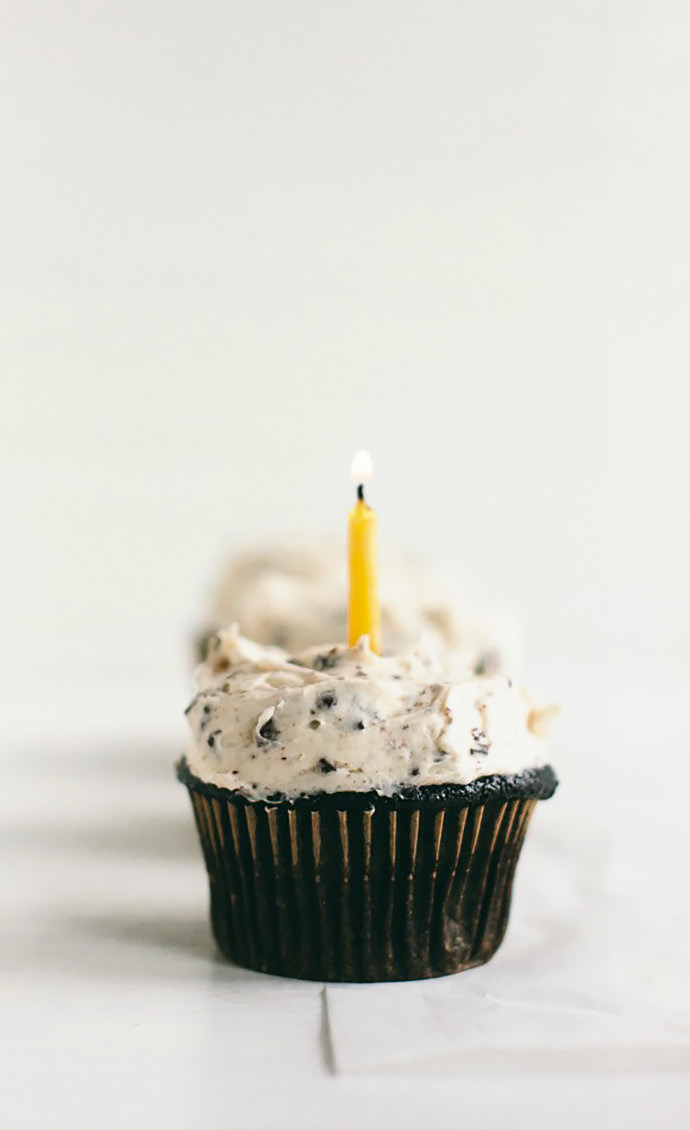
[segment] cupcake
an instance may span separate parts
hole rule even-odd
[[[237,621],[247,636],[263,644],[279,646],[293,654],[322,639],[346,639],[346,613],[344,599],[347,588],[347,559],[343,545],[337,538],[315,537],[296,542],[288,540],[241,553],[226,563],[207,617],[207,626],[198,636],[198,658],[203,659],[209,637],[219,628]],[[422,563],[402,552],[384,549],[381,576],[381,631],[387,650],[394,655],[422,639],[447,670],[469,666],[487,674],[516,667],[515,628],[508,616],[476,611],[451,596]]]
[[[375,981],[425,978],[456,972],[486,962],[497,950],[506,928],[516,863],[536,801],[553,795],[557,781],[547,761],[543,734],[552,710],[538,711],[506,676],[465,674],[449,683],[434,660],[417,648],[397,656],[376,656],[364,638],[352,649],[340,644],[295,654],[249,641],[232,629],[214,635],[197,676],[198,691],[186,711],[192,739],[176,771],[189,790],[209,877],[212,928],[221,953],[236,963],[272,974],[329,981]]]

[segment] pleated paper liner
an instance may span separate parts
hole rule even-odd
[[[326,981],[380,981],[425,978],[456,972],[484,963],[497,951],[507,926],[514,873],[526,830],[537,800],[552,795],[558,783],[550,766],[509,777],[487,777],[466,785],[414,789],[393,798],[347,792],[270,803],[250,801],[237,792],[209,785],[194,777],[184,759],[177,766],[178,777],[189,789],[210,882],[211,920],[216,941],[224,956],[243,966],[278,975]]]

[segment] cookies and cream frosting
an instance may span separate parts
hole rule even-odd
[[[466,784],[490,774],[508,775],[547,764],[543,733],[550,711],[537,711],[505,675],[477,676],[471,670],[450,682],[443,679],[442,668],[419,648],[396,656],[377,656],[370,650],[365,636],[354,648],[341,645],[312,648],[294,657],[282,649],[255,644],[231,628],[213,637],[206,660],[196,672],[198,691],[186,711],[191,737],[186,757],[191,772],[208,783],[239,790],[252,799],[367,790],[390,796],[404,788],[445,784]]]

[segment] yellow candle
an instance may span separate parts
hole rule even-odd
[[[364,482],[370,476],[372,468],[370,456],[365,452],[358,452],[353,461],[352,474],[357,484],[357,501],[348,518],[349,586],[348,615],[348,645],[353,646],[364,635],[368,636],[371,650],[380,654],[380,611],[378,589],[378,566],[377,521],[375,512],[369,507],[364,498]]]

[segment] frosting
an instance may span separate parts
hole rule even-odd
[[[323,639],[343,639],[346,635],[347,554],[338,538],[308,538],[298,543],[290,541],[240,555],[229,561],[217,591],[210,619],[213,630],[237,622],[245,635],[262,643],[280,646],[295,654]],[[516,670],[514,628],[508,617],[474,611],[450,599],[418,561],[388,549],[381,554],[380,587],[383,647],[392,654],[400,652],[422,639],[448,670],[472,667],[487,675],[508,668]]]
[[[254,799],[345,791],[371,791],[388,796],[409,787],[469,782],[491,774],[508,775],[547,764],[542,734],[547,718],[503,675],[477,676],[470,671],[451,682],[444,679],[442,667],[420,647],[397,656],[379,657],[370,650],[365,636],[353,649],[340,645],[313,648],[294,657],[282,649],[253,643],[232,627],[212,638],[207,659],[197,670],[197,692],[186,712],[192,734],[186,758],[193,774],[210,783],[239,790]]]

